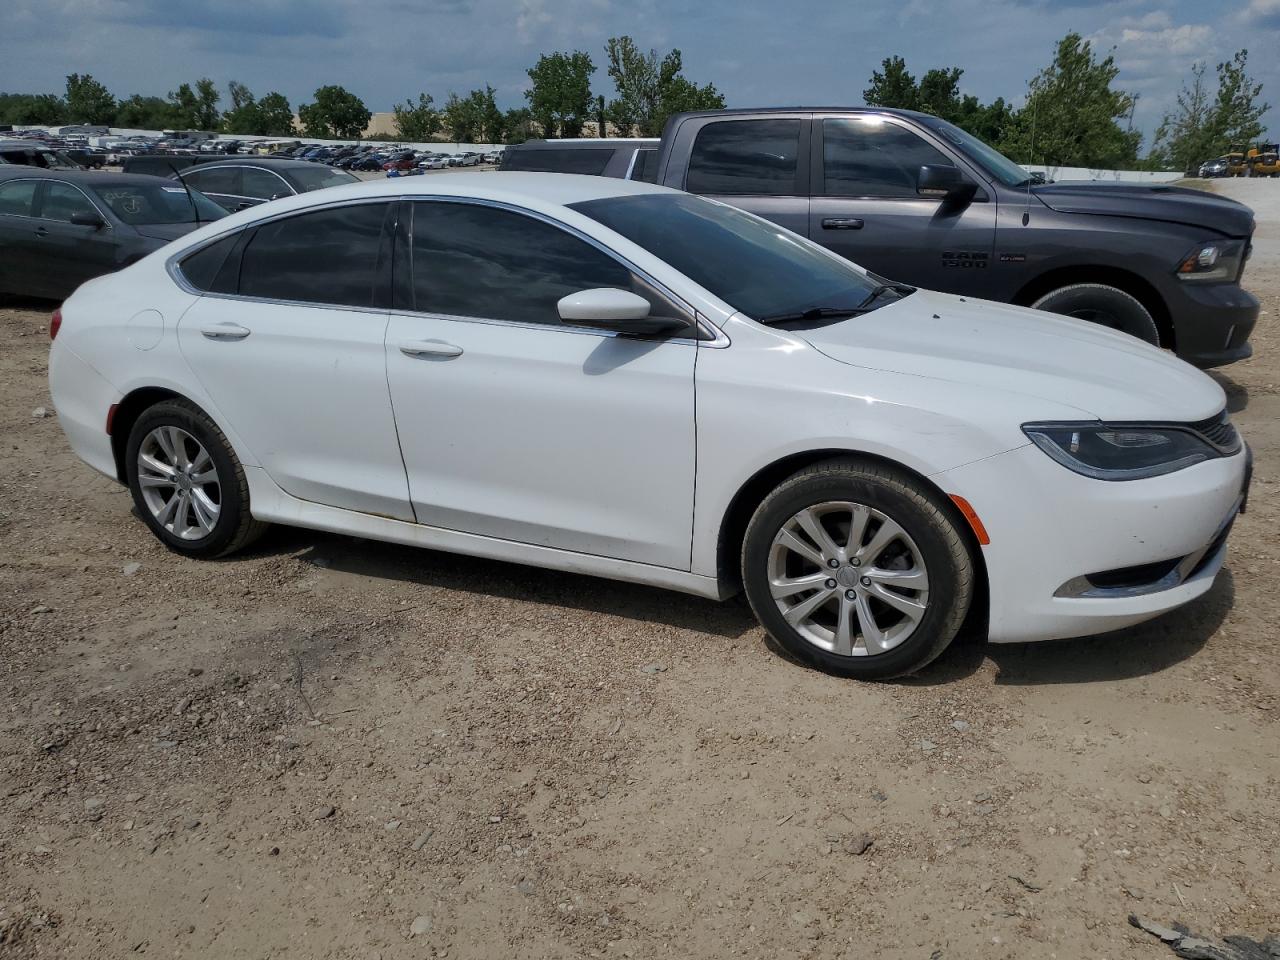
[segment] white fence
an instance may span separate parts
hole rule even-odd
[[[1022,164],[1023,168],[1029,172],[1042,172],[1049,179],[1057,181],[1070,181],[1077,180],[1165,183],[1180,179],[1185,175],[1177,171],[1138,171],[1093,169],[1089,168],[1045,166]]]

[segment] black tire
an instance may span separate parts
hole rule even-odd
[[[242,465],[222,431],[202,410],[187,400],[163,401],[145,410],[134,424],[126,446],[126,471],[128,483],[137,512],[160,541],[174,552],[197,559],[211,559],[230,554],[245,547],[262,535],[269,525],[251,517],[248,485]],[[147,502],[139,478],[139,453],[145,440],[157,427],[176,426],[199,442],[207,451],[217,473],[218,516],[210,531],[197,539],[185,539],[168,530],[156,517]]]
[[[790,477],[764,498],[749,522],[742,549],[742,574],[745,592],[754,612],[768,632],[798,660],[837,675],[864,680],[887,679],[916,672],[935,659],[953,641],[964,621],[974,592],[974,565],[961,519],[951,504],[906,472],[881,464],[850,457],[821,462]],[[788,623],[770,588],[769,564],[775,536],[793,517],[806,508],[830,502],[855,502],[883,513],[902,527],[918,549],[928,574],[928,595],[924,613],[913,631],[894,648],[871,655],[842,655],[821,648]]]
[[[1051,291],[1032,304],[1032,308],[1094,322],[1128,334],[1153,345],[1160,346],[1159,330],[1149,311],[1133,296],[1115,287],[1102,284],[1082,283],[1067,286]]]

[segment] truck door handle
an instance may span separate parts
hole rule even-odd
[[[839,230],[859,230],[863,228],[864,220],[857,218],[824,218],[821,222],[822,229]]]
[[[461,347],[440,340],[428,340],[424,341],[411,341],[400,344],[399,350],[408,357],[421,358],[451,359],[462,355],[464,351]]]
[[[251,332],[249,329],[234,323],[221,323],[208,327],[201,328],[201,334],[208,339],[218,341],[237,341],[242,340],[249,336]]]
[[[46,228],[42,226],[36,228],[34,232],[36,237],[43,238],[49,234]]]

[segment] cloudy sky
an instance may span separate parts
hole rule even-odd
[[[260,94],[279,89],[297,106],[321,83],[339,83],[358,94],[376,112],[425,90],[438,99],[490,82],[504,107],[520,104],[527,79],[525,71],[542,51],[586,49],[601,66],[605,38],[627,32],[643,47],[681,48],[689,78],[714,82],[732,105],[858,104],[872,69],[885,57],[900,53],[917,75],[932,66],[961,66],[964,92],[1021,100],[1029,78],[1050,60],[1054,43],[1072,29],[1115,51],[1123,87],[1141,95],[1135,123],[1150,133],[1197,59],[1215,63],[1242,47],[1250,48],[1252,69],[1277,107],[1266,119],[1276,132],[1280,123],[1280,0],[1234,0],[1230,4],[1196,0],[857,0],[841,3],[793,0],[781,4],[718,0],[395,0],[361,4],[343,0],[5,0],[0,17],[0,91],[20,92],[60,91],[65,73],[90,72],[117,94],[164,94],[183,81],[209,75],[221,85],[236,78]],[[610,93],[603,67],[596,73],[596,92]]]

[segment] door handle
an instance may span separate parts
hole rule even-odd
[[[42,238],[47,237],[48,231],[45,227],[41,226],[36,228],[34,232],[36,237]]]
[[[221,323],[208,327],[201,328],[201,334],[208,339],[218,341],[235,341],[242,340],[249,336],[251,332],[249,329],[234,323]]]
[[[398,347],[402,353],[410,357],[425,358],[451,359],[462,355],[464,351],[461,347],[438,340],[429,340],[425,341],[412,341],[403,343]]]
[[[857,218],[835,218],[824,218],[821,222],[822,229],[841,230],[858,230],[862,229],[864,225],[864,220]]]

